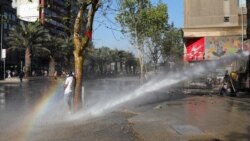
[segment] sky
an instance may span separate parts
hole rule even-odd
[[[124,50],[133,52],[134,50],[133,46],[130,44],[128,36],[124,35],[120,32],[120,27],[118,23],[116,22],[114,18],[116,13],[113,11],[109,11],[106,16],[103,16],[102,13],[103,9],[99,9],[99,10],[96,14],[95,18],[94,23],[93,41],[96,48],[101,48],[99,47],[105,46],[114,49],[116,48],[120,50]],[[183,26],[184,16],[184,12],[183,8],[184,2],[183,0],[160,0],[164,3],[167,4],[168,8],[169,23],[174,23],[176,27],[182,28]],[[155,5],[156,3],[157,5],[158,0],[151,0],[151,3]],[[113,5],[115,5],[114,2]]]

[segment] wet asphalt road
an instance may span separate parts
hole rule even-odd
[[[63,80],[55,80],[41,79],[28,82],[21,85],[19,83],[5,84],[0,84],[0,141],[70,141],[77,141],[81,140],[92,141],[132,141],[137,140],[135,136],[130,129],[130,125],[126,119],[134,115],[133,114],[116,111],[111,112],[111,113],[96,117],[88,117],[86,120],[83,116],[76,117],[82,114],[81,111],[72,115],[68,115],[63,99],[63,88],[62,86]],[[105,103],[106,100],[121,93],[120,91],[127,91],[123,88],[126,86],[130,87],[130,90],[138,84],[132,79],[122,80],[118,82],[112,79],[110,80],[102,80],[90,81],[85,84],[85,93],[89,93],[84,96],[85,101],[83,111],[97,103]]]
[[[166,140],[173,141],[175,138],[165,132],[174,127],[174,132],[169,132],[174,135],[178,132],[178,126],[171,126],[178,122],[183,123],[186,121],[191,125],[202,128],[202,131],[217,132],[219,137],[224,136],[232,136],[224,140],[237,139],[237,134],[228,134],[226,131],[230,132],[241,133],[245,136],[241,138],[248,141],[249,131],[244,130],[249,127],[250,105],[250,100],[248,97],[240,99],[236,98],[212,96],[188,96],[164,90],[152,93],[156,96],[147,95],[143,98],[137,99],[109,110],[107,113],[96,116],[89,116],[85,113],[90,109],[94,110],[103,107],[108,103],[114,102],[118,97],[128,94],[139,86],[139,82],[134,78],[105,79],[88,81],[84,84],[85,97],[84,95],[84,110],[72,115],[68,115],[63,100],[63,89],[62,84],[63,80],[54,80],[42,79],[24,83],[20,86],[18,83],[10,84],[0,84],[0,141],[95,141],[118,141],[157,140]],[[177,133],[177,140],[187,140]],[[171,127],[165,126],[167,122]],[[231,128],[235,125],[235,130]],[[228,118],[222,115],[230,116]],[[228,122],[231,124],[223,124]]]

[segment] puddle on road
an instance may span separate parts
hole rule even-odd
[[[6,102],[5,97],[6,93],[4,91],[4,87],[0,86],[0,110],[5,109],[5,104]]]
[[[195,139],[191,139],[187,141],[223,141],[221,140],[216,138],[210,137],[199,137]]]
[[[4,87],[2,86],[0,86],[0,92],[3,92],[4,91]]]
[[[196,127],[192,125],[174,125],[172,126],[174,130],[178,133],[182,135],[199,135],[204,133],[202,130],[197,127]]]

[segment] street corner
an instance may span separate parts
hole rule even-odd
[[[178,141],[225,141],[231,138],[233,131],[237,130],[237,134],[242,135],[248,135],[244,132],[249,128],[249,118],[250,111],[248,107],[250,103],[248,98],[241,99],[237,98],[214,96],[194,96],[182,99],[169,101],[157,104],[148,109],[148,110],[141,113],[128,119],[129,123],[132,125],[131,128],[136,135],[137,135],[139,139],[147,141],[163,140]],[[246,140],[245,136],[234,136],[234,139],[244,139]]]

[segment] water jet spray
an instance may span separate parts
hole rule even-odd
[[[206,72],[215,70],[217,67],[228,63],[245,56],[249,56],[249,52],[242,52],[234,55],[223,57],[219,60],[217,60],[206,62],[202,62],[201,64],[197,65],[194,67],[187,68],[184,70],[182,70],[175,72],[164,74],[160,77],[158,77],[147,82],[132,92],[124,94],[124,95],[117,97],[116,98],[107,100],[105,103],[100,103],[93,106],[69,118],[72,120],[81,118],[87,118],[99,116],[106,113],[118,108],[122,105],[126,104],[130,101],[134,100],[143,96],[147,96],[149,94],[158,90],[172,86],[176,84],[192,78],[199,77],[202,73],[206,73]]]

